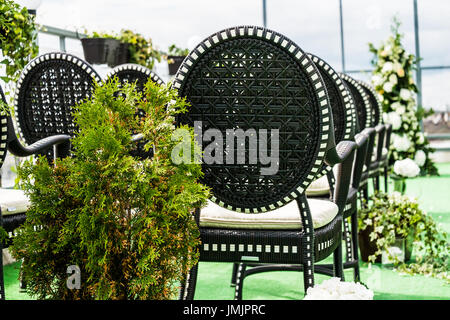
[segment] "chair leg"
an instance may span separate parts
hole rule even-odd
[[[351,262],[353,259],[353,248],[351,234],[349,227],[348,219],[347,218],[343,220],[344,226],[344,230],[343,235],[345,240],[346,262]]]
[[[233,263],[232,277],[231,280],[230,286],[232,286],[232,287],[236,285],[236,279],[239,266],[239,263],[235,263],[237,262]]]
[[[4,282],[3,265],[3,247],[0,241],[0,300],[5,300],[5,291]]]
[[[355,210],[351,216],[351,231],[353,250],[353,258],[355,262],[356,260],[356,264],[354,267],[354,281],[356,282],[360,282],[360,278],[359,259],[359,253],[358,232],[358,212]]]
[[[374,178],[373,180],[374,184],[374,191],[379,191],[380,189],[380,179],[378,173]]]
[[[235,265],[237,265],[235,288],[235,296],[234,300],[242,300],[243,284],[244,284],[245,274],[246,269],[247,265],[243,263],[235,263]]]
[[[384,187],[385,193],[388,193],[388,169],[386,165],[384,168]]]
[[[198,269],[198,262],[196,265],[192,267],[185,279],[183,279],[180,291],[179,299],[182,300],[193,300],[194,298],[196,285]]]
[[[335,250],[333,254],[333,266],[334,276],[341,279],[343,282],[345,279],[343,270],[342,255],[342,244],[339,244],[337,248]]]

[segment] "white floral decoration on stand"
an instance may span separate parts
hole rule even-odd
[[[313,287],[308,288],[307,294],[303,300],[373,300],[374,294],[372,290],[368,289],[360,283],[350,282],[343,282],[338,278],[334,277],[329,279],[325,280],[320,284]]]
[[[391,124],[393,132],[390,157],[391,164],[397,160],[409,158],[414,159],[416,163],[424,174],[438,174],[437,170],[430,156],[434,150],[430,148],[428,140],[423,133],[420,125],[420,121],[423,117],[425,113],[417,111],[416,96],[417,88],[413,80],[413,72],[416,61],[415,56],[406,52],[401,43],[402,36],[398,31],[400,24],[395,17],[392,29],[392,35],[376,49],[373,44],[369,44],[370,51],[376,55],[372,61],[375,68],[372,75],[371,80],[378,94],[383,107],[383,119],[384,123]]]

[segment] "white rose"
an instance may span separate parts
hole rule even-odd
[[[397,76],[395,74],[391,74],[389,77],[389,82],[393,84],[394,85],[396,85],[398,82]]]
[[[400,136],[395,134],[394,136],[393,134],[393,148],[398,151],[401,152],[407,151],[411,146],[411,142],[407,136],[405,135]]]
[[[400,116],[397,112],[391,112],[387,114],[386,113],[386,117],[383,117],[385,122],[386,123],[391,124],[393,130],[397,130],[401,127],[402,121],[401,117]]]
[[[391,107],[394,111],[395,110],[401,105],[399,102],[395,102],[391,104]]]
[[[415,155],[414,160],[415,163],[420,167],[422,167],[425,163],[426,159],[426,155],[424,151],[422,150],[418,150]]]
[[[379,75],[373,75],[371,79],[374,86],[378,86],[382,84],[383,82],[383,80],[381,76]]]
[[[382,73],[387,73],[392,71],[393,69],[393,63],[391,62],[385,62],[382,68]]]
[[[397,73],[401,70],[403,70],[402,66],[399,62],[395,62],[394,64],[393,62],[393,70]]]
[[[410,91],[406,89],[401,89],[400,92],[400,98],[405,101],[406,101],[410,100],[412,96],[411,91]]]
[[[393,86],[394,85],[390,82],[386,82],[383,86],[383,90],[388,93],[392,92]]]
[[[398,104],[400,105],[396,108],[395,112],[400,115],[404,114],[406,110],[406,107],[404,105]]]
[[[394,173],[400,176],[411,178],[416,176],[420,173],[420,169],[418,165],[412,160],[409,158],[407,158],[403,160],[397,160],[394,164]]]

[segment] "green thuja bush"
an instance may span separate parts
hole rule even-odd
[[[75,106],[74,119],[79,129],[72,141],[73,156],[55,161],[54,165],[47,162],[46,158],[40,157],[36,162],[26,161],[19,167],[20,185],[30,197],[31,203],[25,224],[21,226],[11,248],[13,256],[17,259],[23,259],[22,274],[29,294],[40,299],[170,299],[175,297],[180,283],[188,271],[198,260],[199,231],[192,215],[193,209],[205,203],[209,190],[197,181],[202,175],[200,164],[192,163],[175,164],[171,159],[171,152],[179,142],[171,137],[175,130],[174,117],[178,114],[186,111],[187,103],[168,87],[156,85],[150,81],[146,84],[142,94],[136,92],[133,85],[121,85],[115,80],[97,87],[91,99]],[[154,148],[154,157],[142,160],[129,155],[135,145],[131,132],[142,132],[147,148]],[[81,272],[80,289],[68,289],[68,266],[77,266]],[[182,127],[191,133],[191,146],[196,148],[192,128]],[[136,116],[137,107],[147,114],[143,117]]]

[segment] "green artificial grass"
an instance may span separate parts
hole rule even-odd
[[[374,291],[374,300],[450,300],[450,285],[443,280],[419,275],[404,275],[380,264],[371,264],[360,262],[361,281]],[[417,197],[421,208],[433,217],[443,230],[450,234],[450,163],[438,164],[440,176],[436,177],[421,177],[408,180],[406,194]],[[263,273],[250,276],[245,279],[243,298],[250,300],[287,300],[300,299],[304,298],[303,281],[303,276],[301,272],[281,271]],[[232,300],[234,296],[234,287],[230,286],[232,263],[218,263],[200,262],[195,299],[206,300]],[[28,295],[20,292],[18,277],[20,262],[4,267],[5,279],[6,299],[18,300],[31,299]],[[346,281],[353,281],[353,270],[345,270]],[[316,285],[330,277],[317,274],[315,278]],[[389,190],[393,192],[393,184],[389,183]],[[331,256],[323,263],[331,263]]]

